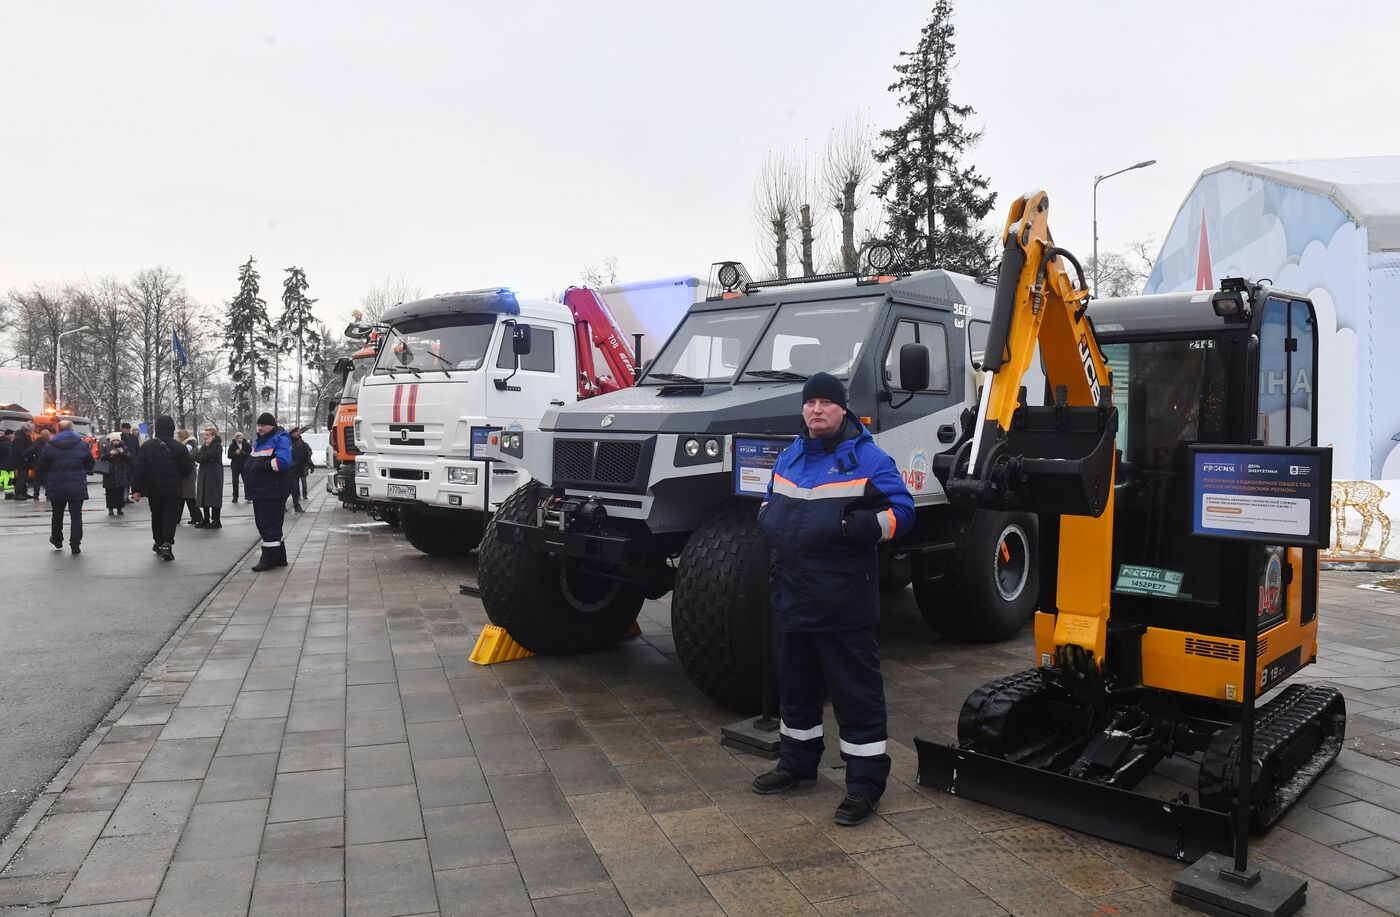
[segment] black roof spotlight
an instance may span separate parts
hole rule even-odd
[[[1241,322],[1248,320],[1250,316],[1249,293],[1249,283],[1242,278],[1222,278],[1221,289],[1212,295],[1211,301],[1213,310],[1217,316],[1229,321]]]
[[[873,274],[882,274],[887,273],[894,269],[898,260],[897,252],[891,244],[882,240],[875,240],[868,243],[865,248],[865,258],[868,269]]]
[[[741,276],[738,264],[734,262],[724,262],[719,266],[717,278],[720,285],[726,292],[737,289],[741,281]]]

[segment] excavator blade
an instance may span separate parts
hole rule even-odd
[[[1185,861],[1194,861],[1209,851],[1228,853],[1232,848],[1232,830],[1229,815],[1179,802],[1165,801],[1142,794],[992,757],[964,748],[939,744],[916,738],[918,784],[1119,843],[1137,847]]]

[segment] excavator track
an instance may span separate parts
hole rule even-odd
[[[1251,831],[1263,832],[1276,823],[1339,754],[1345,731],[1345,702],[1340,692],[1328,687],[1293,684],[1256,712],[1250,815]],[[1239,727],[1232,727],[1217,734],[1204,754],[1198,785],[1201,806],[1218,811],[1232,810],[1237,796],[1237,764],[1240,739]]]

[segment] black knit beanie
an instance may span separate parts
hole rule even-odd
[[[175,431],[175,424],[172,417],[168,415],[161,415],[156,418],[155,425],[155,434],[157,438],[173,438]]]
[[[263,412],[257,419],[257,425],[261,425],[276,426],[276,421],[274,416],[268,412]]]
[[[802,397],[804,403],[815,398],[823,398],[843,407],[847,407],[847,393],[845,385],[837,377],[825,372],[818,372],[807,379],[803,386]]]

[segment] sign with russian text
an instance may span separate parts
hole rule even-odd
[[[489,443],[490,434],[499,430],[499,427],[483,426],[473,426],[470,430],[470,455],[472,459],[482,461],[491,461],[491,458],[482,452]]]
[[[736,436],[734,440],[734,492],[738,495],[765,497],[778,457],[794,439],[790,437]]]
[[[1208,446],[1191,446],[1193,535],[1302,547],[1327,548],[1329,540],[1331,473],[1331,449],[1282,447]]]

